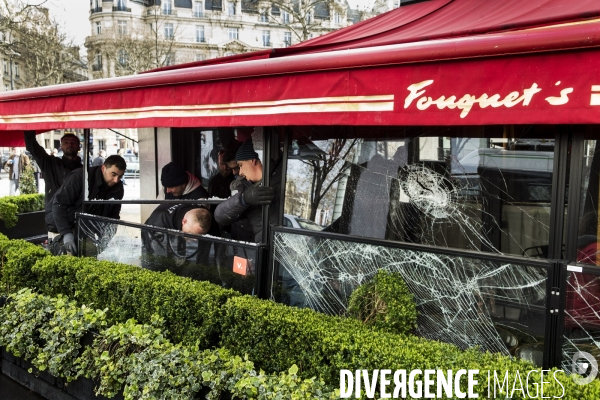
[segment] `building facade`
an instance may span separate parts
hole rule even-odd
[[[286,47],[352,24],[359,18],[357,13],[353,12],[345,1],[308,1],[206,0],[92,0],[90,14],[91,34],[86,40],[91,73],[95,79],[132,74],[145,70],[169,65],[203,60],[277,47]],[[152,43],[141,43],[149,38]]]

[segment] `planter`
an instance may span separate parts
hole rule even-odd
[[[4,234],[10,239],[23,239],[35,243],[43,243],[47,238],[47,229],[45,221],[45,211],[37,211],[35,212],[18,214],[18,220],[17,225],[11,228],[6,228],[3,220],[0,220],[0,233]]]
[[[1,352],[1,372],[5,375],[43,397],[50,400],[81,400],[96,399],[103,400],[108,398],[101,396],[94,395],[94,383],[90,379],[82,378],[72,382],[67,383],[64,379],[55,377],[46,372],[40,372],[33,374],[28,372],[28,368],[34,368],[32,364],[7,352],[2,347]],[[123,396],[119,394],[111,399],[122,400]]]

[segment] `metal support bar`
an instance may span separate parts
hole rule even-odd
[[[184,199],[180,200],[176,199],[172,200],[162,200],[156,199],[152,200],[142,200],[86,200],[84,204],[220,204],[228,199],[200,199],[194,200]]]
[[[174,236],[196,239],[201,241],[214,242],[226,245],[234,245],[241,248],[256,250],[259,244],[238,241],[211,236],[190,234],[182,231],[178,231],[171,229],[141,224],[104,217],[90,214],[76,213],[76,217],[79,221],[82,219],[98,221],[135,228],[143,230],[149,230],[157,232],[162,232]],[[80,225],[78,222],[78,230]]]
[[[138,141],[131,138],[113,129],[109,128],[107,129],[113,132],[130,140],[134,142],[139,144],[139,142]]]
[[[159,183],[158,164],[158,145],[157,140],[158,132],[158,128],[154,127],[154,163],[155,173],[154,177],[155,177],[156,192],[156,196],[160,195],[159,194],[160,187]]]
[[[89,141],[91,130],[89,129],[84,129],[84,143],[82,147],[82,151],[84,156],[83,163],[83,199],[82,212],[86,212],[85,206],[86,202],[89,198],[88,187],[87,182],[88,176],[89,154],[88,149]]]

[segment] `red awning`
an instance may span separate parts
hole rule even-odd
[[[500,1],[480,0],[432,0],[400,8],[363,22],[299,44],[288,49],[284,54],[296,54],[315,51],[326,51],[377,46],[385,45],[499,32],[581,20],[600,16],[600,2],[596,0],[504,0]]]
[[[600,62],[600,19],[573,22],[551,26],[460,37],[275,58],[262,58],[267,53],[252,54],[232,62],[159,71],[140,75],[0,93],[0,130],[11,131],[69,128],[110,128],[145,127],[321,125],[456,125],[600,123]],[[482,6],[483,1],[467,0],[434,0],[413,5],[412,22],[405,24],[406,29],[458,4]],[[583,9],[578,5],[575,12],[565,12],[569,19],[582,16]],[[547,12],[544,18],[532,11],[536,21],[549,21],[551,13]],[[545,5],[552,11],[559,0],[546,0]],[[515,5],[508,0],[496,6],[507,14],[504,4]],[[474,23],[465,25],[465,29],[473,29]],[[387,15],[373,20],[382,22]],[[530,0],[539,6],[540,0]]]

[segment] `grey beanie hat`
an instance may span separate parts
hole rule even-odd
[[[259,158],[258,154],[254,151],[252,140],[248,138],[241,146],[238,150],[236,154],[236,161],[242,161],[246,160],[257,159]]]

